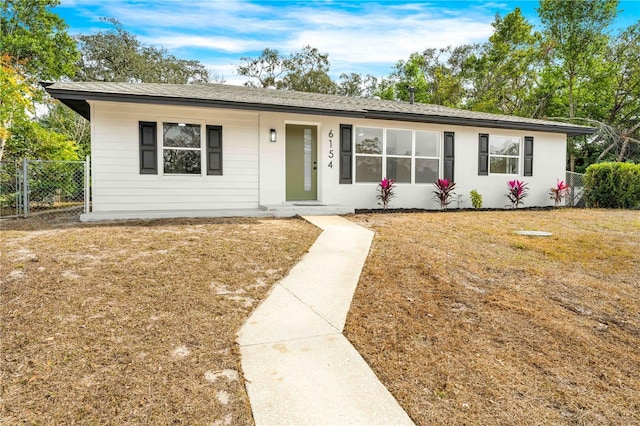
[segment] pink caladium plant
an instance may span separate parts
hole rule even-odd
[[[557,179],[557,183],[555,187],[551,187],[549,193],[550,199],[554,201],[556,207],[562,203],[563,199],[569,195],[569,191],[570,189],[568,185],[562,180]]]
[[[387,179],[385,176],[379,184],[377,188],[378,193],[377,198],[379,200],[378,205],[381,205],[385,211],[388,207],[390,200],[395,197],[394,188],[395,190],[395,183],[393,179]]]
[[[434,197],[440,203],[440,207],[442,210],[446,210],[447,206],[451,203],[452,199],[455,194],[453,190],[455,187],[455,183],[446,179],[439,179],[434,182],[435,190],[433,191]]]
[[[515,180],[511,180],[507,182],[508,186],[508,192],[506,196],[511,202],[513,208],[517,208],[523,203],[522,199],[526,197],[528,189],[527,184],[523,181]]]

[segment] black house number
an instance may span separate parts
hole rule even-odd
[[[334,153],[332,145],[333,141],[332,138],[333,140],[334,135],[332,130],[330,130],[328,135],[330,148],[328,153],[328,157],[330,160],[328,164],[329,169],[330,168],[333,168],[333,163],[332,159],[334,158]]]

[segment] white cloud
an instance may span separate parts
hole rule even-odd
[[[218,62],[211,62],[204,65],[209,72],[211,77],[215,76],[222,77],[224,80],[225,84],[236,85],[243,85],[248,80],[246,77],[238,75],[236,71],[237,67],[233,64],[229,64],[225,63],[224,64],[222,60]]]
[[[429,47],[437,48],[484,41],[492,34],[491,18],[480,19],[477,14],[468,13],[465,17],[450,17],[458,11],[443,9],[441,5],[437,10],[428,4],[414,4],[394,6],[378,5],[373,4],[367,8],[365,13],[354,14],[344,10],[321,10],[300,14],[301,23],[282,44],[288,51],[297,50],[306,45],[317,47],[320,51],[329,53],[330,60],[356,64],[373,63],[394,63],[401,59],[406,59],[411,53],[424,50]]]
[[[360,2],[335,3],[331,2],[252,2],[244,0],[198,1],[67,0],[59,7],[75,14],[80,30],[72,26],[71,32],[89,33],[95,31],[95,23],[100,16],[112,17],[121,21],[125,29],[135,34],[143,43],[167,48],[177,57],[201,60],[229,82],[246,81],[234,73],[241,56],[256,57],[266,47],[288,54],[309,45],[329,54],[333,74],[354,72],[369,73],[379,76],[387,75],[395,63],[429,47],[442,47],[484,41],[492,32],[491,24],[496,9],[506,6],[501,2],[488,9],[483,2],[461,11],[459,6],[441,2],[430,3]]]
[[[262,6],[242,1],[227,0],[223,1],[196,2],[192,1],[186,2],[182,1],[130,2],[121,0],[105,2],[103,10],[104,16],[114,17],[126,25],[137,26],[140,31],[149,31],[153,29],[175,29],[189,32],[198,31],[210,32],[222,29],[229,30],[233,33],[241,33],[250,27],[252,30],[267,29],[265,22],[260,16],[268,11]]]
[[[491,34],[492,27],[488,24],[472,23],[465,24],[462,30],[451,26],[449,21],[435,21],[422,27],[413,29],[395,28],[382,32],[342,30],[332,31],[328,33],[311,30],[298,33],[294,39],[289,40],[287,44],[288,48],[295,50],[300,48],[307,44],[317,48],[323,52],[328,52],[330,60],[337,60],[346,62],[361,63],[383,62],[394,63],[401,59],[406,59],[411,53],[421,51],[429,47],[439,48],[451,45],[455,46],[478,41],[485,39]]]
[[[237,38],[214,36],[180,35],[181,34],[168,34],[166,35],[138,37],[144,43],[159,46],[169,49],[190,48],[202,48],[212,50],[217,50],[225,52],[238,53],[261,48],[262,43],[252,40],[246,40]]]
[[[486,40],[493,30],[488,20],[473,20],[473,17],[461,18],[443,17],[442,10],[438,13],[428,5],[418,4],[390,7],[371,4],[364,13],[355,13],[351,11],[330,9],[325,6],[320,8],[302,7],[259,7],[242,9],[243,16],[231,16],[230,11],[238,11],[240,6],[247,3],[230,2],[230,10],[221,10],[219,2],[214,2],[216,7],[208,12],[218,11],[224,16],[216,16],[215,21],[221,23],[212,26],[210,31],[199,28],[204,20],[202,13],[195,17],[191,11],[165,19],[160,31],[151,31],[141,38],[145,43],[160,45],[169,49],[194,48],[233,53],[246,56],[245,52],[256,52],[268,47],[277,49],[284,53],[296,51],[307,45],[317,47],[320,51],[329,53],[330,60],[356,64],[371,63],[394,63],[428,47],[442,47]],[[145,18],[149,22],[156,22],[158,16],[168,11],[157,9]],[[226,35],[218,34],[220,26],[227,28],[236,28],[236,32]],[[169,24],[175,30],[166,31]],[[195,25],[197,20],[197,27],[195,31],[191,25]]]

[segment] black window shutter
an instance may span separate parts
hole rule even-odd
[[[478,175],[488,175],[489,169],[488,167],[489,163],[489,134],[479,134],[479,146],[478,153],[479,151],[478,160]]]
[[[534,138],[530,136],[525,136],[524,141],[524,176],[533,176],[533,146]]]
[[[339,184],[352,184],[352,155],[353,157],[352,139],[353,125],[340,124],[340,177]]]
[[[207,145],[206,149],[207,155],[207,175],[222,175],[222,158],[223,154],[222,147],[222,126],[210,126],[206,126],[207,138]]]
[[[157,174],[157,122],[141,122],[139,124],[139,145],[140,167],[140,174]]]
[[[454,173],[455,141],[455,132],[444,132],[444,178],[450,181],[450,182],[454,182]]]

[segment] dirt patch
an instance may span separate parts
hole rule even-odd
[[[640,263],[640,212],[630,211],[564,209],[545,211],[470,212],[388,215],[370,214],[353,216],[354,221],[377,232],[347,320],[345,333],[416,423],[421,425],[440,424],[640,424]],[[523,229],[551,231],[553,236],[542,238],[517,235],[513,231]]]
[[[302,220],[206,219],[123,222],[96,225],[54,224],[44,230],[27,221],[3,222],[0,246],[2,252],[0,324],[1,356],[0,385],[3,400],[0,415],[7,424],[253,424],[240,367],[239,354],[235,342],[237,331],[274,283],[283,277],[312,244],[320,231]]]

